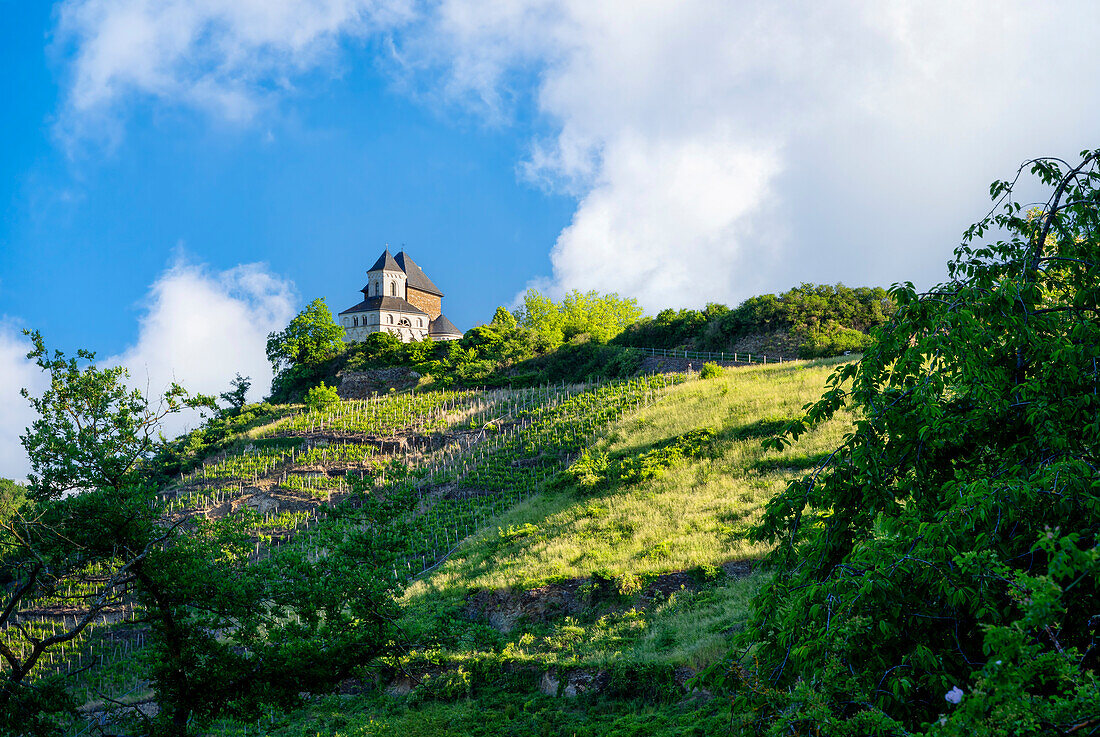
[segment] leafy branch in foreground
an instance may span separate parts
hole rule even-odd
[[[210,397],[192,396],[174,384],[154,408],[140,392],[126,388],[122,368],[97,369],[92,353],[80,352],[75,360],[47,352],[41,336],[32,333],[33,357],[50,376],[50,387],[31,403],[40,415],[23,438],[33,470],[27,495],[4,484],[0,495],[0,734],[61,734],[79,706],[71,683],[77,672],[44,673],[39,666],[45,654],[85,637],[93,623],[123,616],[147,628],[148,640],[142,656],[160,713],[136,726],[150,734],[179,736],[221,715],[253,716],[264,704],[296,704],[305,693],[321,693],[392,647],[396,583],[392,571],[394,538],[378,532],[377,515],[403,515],[403,509],[358,497],[344,509],[329,511],[330,524],[319,527],[321,545],[262,550],[256,538],[257,514],[244,509],[212,521],[194,512],[171,513],[151,480],[162,478],[160,424],[164,417],[187,407],[215,408]]]
[[[119,608],[138,571],[154,549],[172,537],[179,525],[160,525],[153,491],[145,479],[146,465],[158,447],[162,419],[185,408],[210,407],[209,397],[191,396],[173,384],[154,408],[140,393],[123,385],[124,368],[96,368],[93,354],[82,350],[75,359],[56,352],[50,355],[39,332],[29,333],[33,348],[28,357],[50,376],[50,386],[41,397],[27,397],[39,416],[21,438],[32,465],[26,498],[8,506],[0,520],[0,660],[0,727],[19,733],[45,734],[57,727],[56,715],[74,707],[64,688],[64,676],[38,678],[35,670],[47,653],[82,637],[91,624],[109,610]],[[37,626],[43,622],[51,623],[46,634]]]
[[[725,666],[710,677],[735,693],[735,716],[765,733],[928,734],[1063,734],[1100,725],[1097,634],[1100,611],[1098,536],[1100,532],[1100,379],[1097,374],[1100,338],[1100,152],[1085,152],[1076,167],[1044,158],[1023,165],[1053,192],[1043,208],[1030,211],[1012,198],[1017,182],[994,183],[995,209],[968,231],[949,268],[951,280],[922,295],[909,284],[893,288],[898,310],[857,363],[838,368],[821,399],[774,444],[781,447],[846,406],[858,414],[855,429],[820,471],[791,485],[770,503],[754,535],[776,546],[768,561],[777,574],[756,603],[753,623]]]

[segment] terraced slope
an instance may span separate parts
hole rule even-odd
[[[405,596],[405,633],[416,646],[409,656],[377,671],[369,681],[348,685],[349,695],[324,699],[299,713],[274,715],[264,729],[272,734],[423,735],[711,734],[723,725],[722,705],[692,691],[691,675],[725,652],[727,634],[742,625],[749,601],[764,578],[752,565],[764,551],[746,540],[745,533],[768,498],[792,478],[808,470],[839,444],[849,420],[837,419],[781,453],[763,450],[760,440],[775,433],[808,402],[816,398],[836,360],[728,370],[715,380],[690,379],[664,390],[652,402],[636,401],[619,418],[595,423],[591,441],[569,443],[570,467],[563,474],[537,476],[538,494],[514,494],[507,505],[488,510],[438,566],[413,577]],[[469,475],[455,489],[508,489],[511,479],[487,484]],[[248,725],[224,723],[214,734],[243,734]],[[523,457],[495,469],[524,469]],[[512,448],[525,442],[517,430]]]
[[[626,412],[651,403],[680,379],[661,376],[610,384],[570,385],[510,391],[471,391],[387,396],[367,401],[343,402],[324,412],[296,412],[254,430],[231,451],[210,459],[161,493],[166,523],[194,516],[216,518],[248,511],[257,559],[267,555],[269,548],[296,544],[322,556],[325,551],[313,540],[318,533],[335,534],[329,512],[343,503],[353,484],[379,495],[412,490],[419,498],[394,576],[401,581],[435,565],[457,542],[539,489],[578,454],[592,436]],[[77,671],[94,662],[73,683],[86,708],[99,714],[112,701],[142,704],[141,709],[153,709],[139,656],[143,640],[142,612],[121,589],[113,594],[119,603],[66,650],[41,661],[36,676]],[[48,634],[67,619],[83,616],[81,590],[61,591],[55,600],[34,602],[22,615],[22,627],[33,634]],[[86,572],[90,591],[96,589],[97,571]]]
[[[714,380],[676,374],[597,384],[514,390],[396,394],[365,401],[344,402],[322,413],[288,409],[275,422],[253,429],[230,451],[207,461],[162,492],[166,515],[219,517],[249,510],[258,559],[275,546],[301,546],[317,556],[343,523],[329,514],[346,500],[353,484],[380,496],[410,491],[417,499],[392,576],[406,584],[404,630],[410,655],[377,669],[366,680],[346,684],[346,695],[318,700],[304,712],[271,715],[264,725],[220,723],[214,734],[613,734],[614,725],[719,725],[722,706],[706,699],[686,701],[693,673],[723,653],[727,633],[741,624],[749,600],[763,579],[752,566],[763,551],[746,541],[745,532],[771,494],[838,444],[846,422],[834,421],[784,453],[764,452],[760,444],[818,395],[834,360],[728,370]],[[121,701],[148,712],[157,708],[143,676],[141,615],[122,591],[108,617],[62,654],[41,665],[40,675],[88,667],[74,683],[87,712],[101,720]],[[47,601],[25,621],[43,631],[80,609]],[[635,719],[641,703],[651,704],[649,718]]]

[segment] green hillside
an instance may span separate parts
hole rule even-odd
[[[740,627],[762,575],[752,567],[763,551],[744,536],[767,500],[836,445],[849,424],[841,417],[814,432],[797,450],[765,451],[761,445],[818,395],[837,359],[723,370],[715,379],[679,374],[538,388],[400,393],[309,410],[300,406],[256,406],[176,444],[184,468],[159,494],[165,520],[206,519],[244,526],[253,566],[295,554],[320,561],[362,523],[349,514],[365,498],[410,500],[388,529],[391,583],[400,586],[399,648],[340,686],[345,695],[314,700],[298,711],[268,711],[261,733],[432,734],[499,733],[515,720],[517,734],[606,734],[611,726],[588,707],[629,722],[644,702],[656,711],[644,722],[678,724],[684,708],[703,721],[721,719],[719,706],[707,698],[688,700],[690,677],[724,653],[728,631]],[[36,675],[64,674],[89,660],[96,665],[65,681],[84,711],[124,721],[152,708],[154,693],[145,646],[148,613],[139,602],[121,597],[117,608],[37,666]],[[28,603],[43,633],[61,631],[67,617],[62,594]],[[223,721],[191,728],[215,734],[255,734],[256,722]]]
[[[739,627],[763,574],[754,573],[752,563],[764,552],[743,536],[769,497],[837,445],[848,424],[840,418],[819,429],[795,451],[767,452],[760,445],[818,394],[836,360],[728,370],[716,379],[684,381],[663,392],[659,398],[595,429],[581,457],[540,491],[490,516],[434,569],[413,578],[404,593],[402,628],[412,647],[346,696],[332,697],[298,712],[277,715],[264,729],[275,734],[616,734],[682,734],[685,723],[715,726],[728,716],[711,699],[689,699],[688,678],[726,652],[728,631]],[[587,459],[606,457],[606,468],[641,470],[595,480],[578,470]],[[678,438],[695,436],[697,443],[685,451],[668,452]],[[248,727],[224,722],[213,733],[244,734]]]

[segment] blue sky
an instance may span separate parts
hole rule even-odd
[[[1096,68],[1099,9],[1087,1],[1050,4],[1039,18],[1024,2],[804,2],[509,0],[69,0],[50,2],[0,1],[0,388],[0,475],[19,475],[26,467],[15,437],[30,418],[17,387],[42,388],[41,377],[26,361],[22,327],[41,329],[52,347],[95,349],[104,361],[127,366],[138,385],[155,390],[174,378],[199,391],[220,392],[238,370],[255,378],[257,399],[270,382],[262,342],[311,299],[322,295],[336,312],[355,303],[367,269],[386,243],[409,252],[446,293],[444,312],[465,330],[533,285],[555,296],[575,287],[638,297],[647,311],[741,300],[808,281],[854,285],[935,284],[963,229],[985,212],[987,184],[1036,154],[1066,156],[1098,145],[1100,100],[1080,72]]]
[[[388,242],[395,252],[403,246],[444,286],[450,318],[465,327],[485,318],[497,304],[510,302],[531,276],[549,272],[549,246],[568,221],[577,200],[516,183],[516,164],[532,126],[518,118],[506,127],[447,116],[398,93],[371,62],[376,50],[364,44],[348,45],[340,75],[312,74],[300,80],[301,96],[265,119],[241,126],[170,105],[139,101],[127,110],[120,141],[66,140],[56,126],[63,109],[67,59],[48,43],[56,21],[47,4],[6,2],[2,38],[2,68],[16,72],[0,78],[0,99],[5,100],[0,132],[11,145],[0,161],[0,193],[5,211],[0,230],[0,313],[42,330],[54,344],[67,348],[88,347],[107,355],[118,353],[137,338],[139,316],[150,285],[179,258],[220,271],[242,263],[263,262],[275,273],[293,282],[302,301],[322,295],[336,312],[357,302],[367,269]]]

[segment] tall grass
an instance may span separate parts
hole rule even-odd
[[[455,586],[490,589],[531,588],[547,582],[593,575],[645,575],[760,557],[765,551],[745,538],[745,530],[757,519],[766,501],[823,455],[839,445],[851,419],[841,416],[808,434],[795,446],[781,452],[765,451],[760,441],[780,431],[805,405],[818,397],[837,359],[727,370],[717,379],[688,382],[670,391],[662,402],[621,419],[594,449],[622,455],[641,453],[655,445],[698,428],[712,428],[718,433],[708,455],[674,466],[655,479],[589,496],[569,487],[531,499],[502,516],[497,525],[468,540],[436,574],[409,587],[412,599]],[[501,531],[526,525],[538,530],[502,541]]]
[[[852,418],[841,416],[807,434],[795,447],[779,452],[764,449],[760,441],[779,432],[808,403],[817,398],[838,359],[730,370],[713,379],[687,382],[668,392],[660,402],[620,419],[591,449],[615,457],[636,455],[698,428],[712,428],[716,435],[703,456],[676,463],[655,478],[590,494],[568,484],[530,499],[501,516],[495,524],[466,540],[437,571],[410,584],[405,597],[411,629],[428,632],[439,618],[453,617],[471,590],[527,590],[556,582],[597,576],[619,582],[647,581],[661,574],[760,558],[766,549],[747,540],[746,533],[770,497],[838,446]],[[554,664],[604,665],[619,660],[700,667],[724,652],[728,628],[741,622],[764,577],[758,573],[747,578],[725,579],[699,592],[685,591],[639,614],[628,624],[594,614],[585,621],[555,622],[535,629],[539,636],[510,634],[509,652],[522,659]]]

